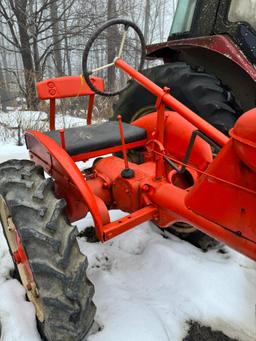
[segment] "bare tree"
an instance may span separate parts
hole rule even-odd
[[[67,63],[67,71],[68,75],[71,75],[72,73],[72,69],[70,55],[70,51],[68,35],[68,17],[66,11],[63,20],[64,18],[63,30],[65,50],[65,59]],[[66,0],[63,0],[63,11],[66,7]]]
[[[9,38],[4,32],[0,32],[0,33],[11,45],[19,50],[23,62],[27,105],[29,109],[37,109],[38,101],[36,95],[35,87],[34,68],[32,55],[30,45],[28,29],[28,23],[27,12],[28,0],[8,0],[10,10],[8,11],[6,7],[4,2],[0,2],[0,13],[5,20],[10,32],[11,36]],[[18,32],[15,31],[15,24],[17,23]]]
[[[106,37],[107,41],[107,64],[112,63],[115,57],[115,50],[116,52],[115,46],[118,33],[116,27],[114,26],[108,29]],[[113,19],[115,17],[116,13],[116,5],[115,0],[108,0],[107,3],[107,20]],[[114,67],[112,67],[107,69],[107,80],[109,88],[110,88],[115,85],[116,77]]]
[[[0,100],[2,107],[2,109],[5,113],[7,110],[7,103],[6,99],[8,98],[6,84],[4,77],[3,70],[1,63],[0,61]]]
[[[0,14],[4,20],[2,22],[6,29],[0,31],[0,35],[9,45],[9,50],[13,49],[19,52],[22,60],[23,67],[24,85],[18,74],[14,72],[18,84],[21,90],[25,95],[28,109],[36,110],[38,105],[38,101],[35,88],[35,82],[42,78],[47,59],[53,54],[56,63],[56,67],[58,75],[63,74],[61,62],[61,42],[64,38],[59,32],[59,24],[63,19],[65,13],[71,7],[75,0],[68,0],[67,7],[62,10],[58,15],[58,4],[61,2],[57,0],[4,0],[0,2]],[[45,47],[45,41],[52,41]]]
[[[62,62],[61,51],[61,42],[59,25],[57,1],[52,1],[50,7],[50,13],[52,25],[52,29],[53,49],[53,54],[54,62],[56,70],[58,76],[62,76],[63,74]],[[64,11],[65,13],[65,9],[64,7]]]
[[[3,99],[18,96],[25,96],[28,109],[37,109],[38,105],[35,88],[35,82],[47,77],[76,74],[81,73],[81,57],[86,41],[97,26],[109,19],[118,17],[130,19],[143,29],[147,43],[156,42],[167,37],[166,29],[171,23],[164,19],[167,11],[172,12],[175,5],[176,0],[159,0],[130,0],[126,2],[119,0],[5,0],[0,0],[0,60],[1,66],[0,75],[2,104],[4,108]],[[99,53],[90,61],[92,69],[96,63],[107,62],[112,62],[117,52],[122,33],[116,27],[107,32],[99,44]],[[139,43],[131,36],[127,41],[129,54],[127,61],[131,62],[135,56],[135,68],[139,64]],[[105,74],[107,85],[112,86],[122,78],[111,67]],[[7,96],[5,91],[13,93]]]
[[[149,28],[150,22],[150,14],[151,4],[151,0],[146,0],[145,8],[145,12],[144,29],[144,37],[146,42],[148,42],[149,30],[150,26]]]

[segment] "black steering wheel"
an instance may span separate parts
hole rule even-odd
[[[100,27],[96,30],[88,41],[85,47],[83,54],[82,64],[83,76],[87,83],[90,88],[97,94],[104,96],[114,96],[120,93],[129,87],[129,82],[119,90],[111,92],[107,91],[101,91],[95,87],[90,79],[90,75],[97,71],[109,68],[115,65],[114,62],[116,58],[121,58],[126,37],[128,29],[131,27],[138,35],[141,46],[140,62],[139,64],[138,71],[141,71],[142,67],[143,67],[146,53],[146,46],[144,38],[142,33],[138,26],[132,22],[124,19],[112,19],[107,22]],[[115,25],[120,25],[124,25],[124,33],[122,37],[120,46],[118,54],[111,63],[102,66],[92,70],[88,70],[88,64],[87,66],[89,52],[93,44],[100,34],[109,27]]]

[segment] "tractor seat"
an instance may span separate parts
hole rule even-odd
[[[72,156],[96,151],[101,149],[105,149],[113,147],[120,146],[121,148],[121,141],[119,127],[118,122],[113,121],[97,124],[68,128],[64,130],[65,143],[68,154]],[[123,128],[125,139],[126,144],[145,140],[147,135],[145,129],[134,126],[127,123],[123,123]],[[48,136],[55,140],[61,146],[60,132],[55,130],[44,133]]]

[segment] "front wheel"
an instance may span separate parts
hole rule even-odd
[[[45,179],[43,169],[32,162],[27,160],[10,160],[0,165],[0,196],[2,204],[0,215],[6,238],[13,257],[16,261],[16,265],[23,285],[28,268],[24,270],[13,249],[15,242],[19,238],[23,252],[19,252],[19,258],[26,258],[34,280],[36,295],[31,295],[31,288],[26,285],[28,299],[36,297],[35,306],[37,314],[39,330],[43,337],[51,341],[81,341],[90,329],[94,321],[95,309],[92,299],[94,292],[93,285],[86,276],[87,258],[80,252],[76,238],[77,234],[77,229],[69,224],[64,214],[65,200],[54,197],[53,182],[50,178]],[[12,220],[8,222],[4,216],[4,204],[10,213]],[[16,235],[15,239],[11,238],[10,230]]]

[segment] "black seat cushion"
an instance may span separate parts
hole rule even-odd
[[[112,147],[121,145],[121,141],[119,127],[118,122],[112,121],[114,122],[105,122],[100,124],[96,124],[88,126],[82,126],[70,128],[65,129],[64,132],[66,148],[67,152],[71,155],[76,155],[84,153]],[[125,143],[130,143],[146,139],[146,130],[123,122],[123,127],[125,139]],[[59,131],[52,131],[44,133],[53,139],[60,145],[61,145],[60,135]]]

